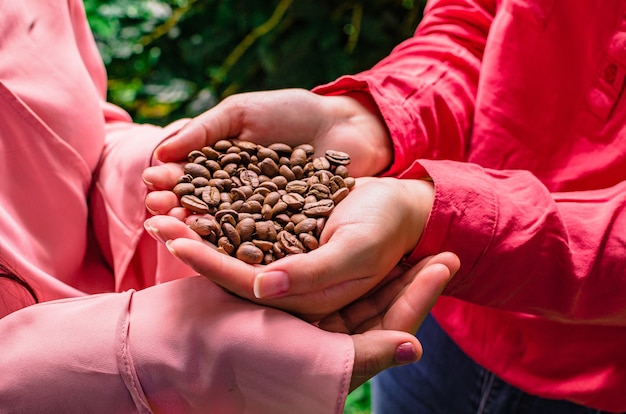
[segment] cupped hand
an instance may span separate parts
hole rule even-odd
[[[178,133],[161,144],[155,151],[156,158],[163,162],[180,162],[186,159],[188,152],[213,144],[219,140],[234,138],[266,145],[277,142],[282,142],[293,146],[306,143],[311,144],[316,148],[319,157],[328,149],[346,152],[351,156],[352,164],[348,167],[352,176],[374,175],[385,169],[391,161],[392,148],[386,127],[376,111],[367,108],[351,97],[345,96],[321,96],[303,89],[283,89],[272,91],[255,92],[232,95],[204,113],[193,119]]]
[[[163,216],[152,217],[146,224],[146,228],[159,240],[168,241],[168,247],[180,259],[199,273],[240,296],[292,312],[307,320],[317,320],[345,306],[370,291],[382,281],[417,243],[433,204],[434,190],[431,183],[419,180],[402,180],[390,178],[361,178],[356,184],[348,196],[336,206],[329,218],[320,238],[320,247],[306,254],[291,255],[264,266],[249,265],[235,258],[219,253],[181,221]]]
[[[457,256],[449,252],[444,252],[424,259],[409,270],[396,269],[396,275],[374,292],[320,321],[319,326],[326,330],[351,334],[355,347],[355,361],[352,375],[351,390],[363,383],[384,369],[419,360],[422,354],[422,346],[414,336],[406,337],[405,333],[415,333],[449,281],[459,269],[460,263]],[[395,346],[395,349],[383,350]]]

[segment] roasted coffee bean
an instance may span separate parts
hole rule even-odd
[[[228,239],[232,245],[236,248],[241,244],[241,237],[235,226],[229,222],[221,222],[221,229],[223,233]]]
[[[228,140],[218,140],[213,146],[214,149],[221,152],[226,152],[229,148],[233,146],[233,145],[232,141]]]
[[[211,147],[207,146],[202,148],[201,151],[208,160],[217,160],[221,154],[220,152],[215,149]]]
[[[241,156],[237,153],[227,153],[223,155],[221,155],[218,159],[219,163],[223,166],[225,166],[229,164],[234,164],[236,168],[236,166],[241,162]]]
[[[265,253],[271,251],[273,247],[274,243],[269,241],[256,239],[251,241],[253,244],[260,249]]]
[[[210,160],[209,158],[204,164],[207,169],[212,173],[221,169],[222,168],[220,164],[215,160]]]
[[[328,170],[330,167],[330,163],[326,157],[318,157],[313,160],[313,168],[318,171],[323,170]]]
[[[319,248],[319,242],[317,238],[312,235],[308,233],[299,233],[298,237],[304,246],[308,251],[315,250],[318,246]]]
[[[286,231],[281,231],[278,236],[278,240],[282,248],[286,253],[291,254],[297,254],[305,252],[305,248],[301,241],[293,234]]]
[[[184,173],[190,175],[195,178],[196,177],[204,177],[211,180],[211,174],[209,170],[204,166],[199,164],[193,163],[187,163],[184,167]]]
[[[172,190],[179,198],[185,195],[193,194],[196,187],[193,185],[194,184],[181,182],[176,185]]]
[[[204,187],[202,194],[202,199],[208,206],[215,207],[219,205],[221,201],[221,194],[220,190],[216,187],[208,185],[208,186]]]
[[[325,157],[329,162],[334,164],[337,165],[348,165],[350,162],[350,157],[347,153],[338,151],[331,150],[327,150],[325,153]]]
[[[218,251],[238,258],[250,264],[268,264],[287,255],[302,253],[316,249],[328,216],[332,213],[334,206],[343,200],[355,184],[354,178],[350,177],[347,169],[350,159],[347,153],[329,150],[321,157],[313,158],[314,148],[309,144],[299,145],[293,148],[288,144],[276,143],[266,146],[239,140],[221,140],[212,145],[189,152],[182,176],[173,190],[183,207],[194,213],[185,220],[186,224],[204,239],[217,246]]]
[[[229,164],[225,164],[222,169],[227,173],[229,177],[235,175],[238,168],[238,164],[234,163],[227,163]]]
[[[200,155],[196,157],[191,161],[191,162],[202,165],[207,161],[207,159],[204,155]]]
[[[269,145],[267,148],[270,149],[283,156],[291,154],[292,150],[291,146],[287,144],[283,143],[274,143]]]
[[[276,235],[276,230],[272,221],[267,220],[265,221],[259,221],[255,223],[255,229],[257,237],[261,240],[276,241],[277,233]]]
[[[307,157],[311,157],[314,154],[315,150],[313,146],[309,144],[300,144],[293,149],[296,150],[304,150]]]
[[[201,177],[196,177],[190,182],[196,187],[205,187],[210,184],[209,183],[210,180],[203,176]]]
[[[236,251],[236,257],[240,260],[249,264],[259,264],[263,262],[264,254],[262,250],[250,242],[244,242]]]
[[[305,202],[304,197],[297,193],[288,193],[280,197],[282,201],[287,204],[287,208],[293,211],[300,210],[304,206]]]
[[[217,232],[218,225],[215,221],[207,218],[200,217],[193,220],[189,223],[189,227],[201,236],[207,236],[212,233]]]
[[[238,221],[239,217],[239,215],[237,211],[230,209],[223,209],[214,214],[215,218],[218,222],[221,222],[224,217],[227,216],[231,216],[236,220],[234,221]]]
[[[334,202],[329,199],[323,199],[313,203],[309,203],[304,205],[302,210],[304,214],[310,217],[318,217],[322,216],[325,217],[329,215],[332,211],[334,207]]]
[[[331,195],[331,191],[326,185],[319,183],[311,186],[307,194],[308,195],[312,195],[316,197],[316,199],[320,200],[329,198]]]
[[[345,178],[349,176],[349,172],[346,166],[342,165],[340,165],[335,168],[335,174],[345,179]]]
[[[333,201],[335,205],[342,201],[348,194],[350,190],[346,187],[343,187],[334,192],[330,197],[332,201]]]
[[[198,150],[192,150],[188,155],[188,161],[191,162],[195,162],[196,158],[200,157],[204,157],[206,160],[205,154]]]
[[[313,218],[306,218],[296,224],[294,230],[296,234],[312,232],[316,229],[317,224],[317,220]]]
[[[193,195],[185,195],[180,198],[180,202],[182,206],[191,211],[197,213],[203,214],[208,212],[209,208],[207,204],[199,198]]]
[[[309,188],[309,184],[305,181],[301,180],[294,180],[286,184],[285,189],[286,191],[292,193],[297,193],[302,195],[306,194]]]
[[[243,151],[247,153],[252,154],[256,152],[259,146],[255,143],[247,141],[236,140],[232,140],[233,144],[235,145]]]
[[[236,226],[236,229],[239,234],[242,241],[247,241],[251,239],[255,231],[255,220],[250,217],[245,218],[241,218],[240,219]],[[241,217],[241,212],[239,216]]]
[[[273,159],[269,158],[264,158],[258,165],[260,169],[263,174],[269,177],[275,176],[279,171],[279,167],[278,165]]]

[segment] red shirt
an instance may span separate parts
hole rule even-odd
[[[396,155],[386,174],[409,178],[431,176],[435,182],[436,200],[423,235],[411,259],[449,249],[460,255],[462,267],[432,312],[445,330],[471,358],[512,384],[534,395],[562,399],[608,411],[626,411],[626,122],[626,101],[622,98],[626,68],[626,1],[488,0],[436,0],[429,3],[415,36],[396,47],[390,55],[370,70],[316,89],[318,93],[337,94],[358,90],[370,93],[388,126]]]

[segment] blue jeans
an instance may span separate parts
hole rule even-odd
[[[567,401],[546,399],[530,395],[506,383],[490,372],[475,363],[457,347],[430,315],[425,321],[417,334],[425,349],[424,355],[418,363],[390,369],[378,374],[371,382],[373,414],[558,414],[578,414],[603,413],[600,411],[584,407]]]

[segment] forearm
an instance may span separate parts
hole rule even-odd
[[[153,409],[158,412],[243,412],[249,410],[265,413],[341,413],[348,390],[354,357],[352,341],[349,336],[328,333],[281,311],[256,305],[229,294],[202,276],[167,283],[135,293],[130,323],[130,349],[137,368],[138,378]]]
[[[0,346],[2,353],[0,360],[0,412],[125,413],[140,412],[139,395],[131,392],[127,387],[129,378],[124,371],[125,329],[132,293],[124,293],[50,302],[28,307],[0,319]]]
[[[626,184],[622,183],[612,188],[585,192],[550,194],[537,178],[524,171],[497,171],[457,162],[422,160],[421,164],[434,180],[436,192],[433,209],[421,240],[413,254],[413,259],[448,249],[458,254],[462,264],[461,269],[448,286],[445,293],[477,304],[567,321],[575,320],[601,324],[623,324],[626,319],[623,300],[626,295],[626,278],[621,270],[626,240],[622,230],[626,224]],[[598,296],[603,298],[602,305],[597,303]]]
[[[458,0],[454,1],[431,1],[414,36],[396,47],[391,54],[371,69],[353,76],[345,76],[330,84],[315,88],[315,92],[326,95],[344,94],[359,91],[369,94],[377,106],[393,141],[394,160],[387,173],[391,175],[398,175],[408,168],[416,158],[430,158],[465,159],[473,115],[481,61],[492,19],[495,14],[495,1]]]

